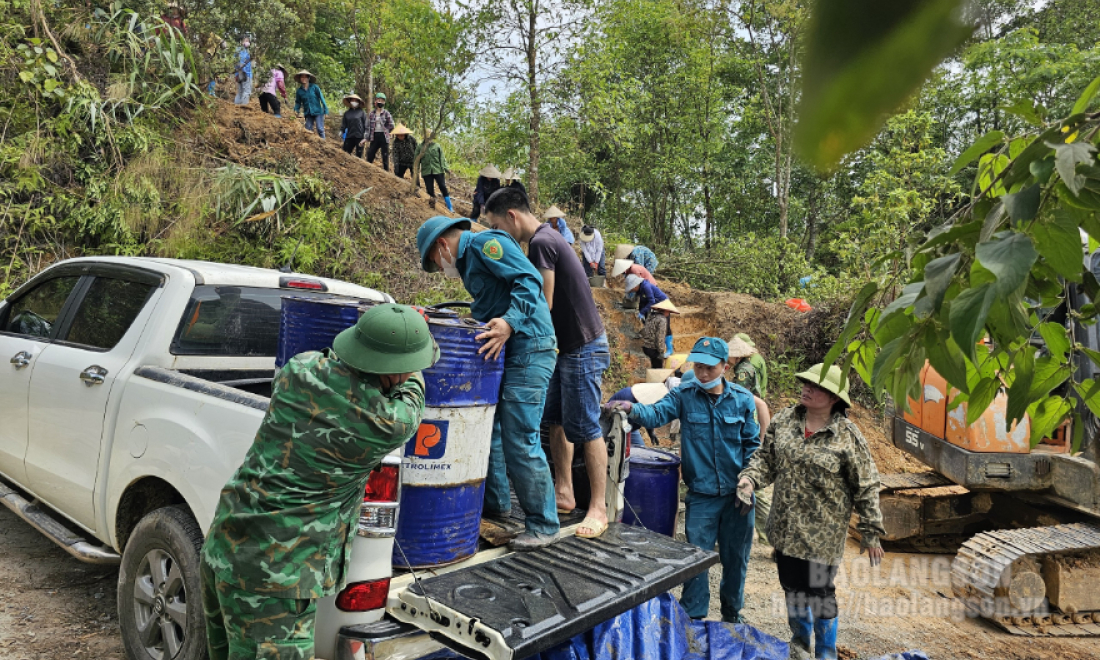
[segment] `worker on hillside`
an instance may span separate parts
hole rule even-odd
[[[342,148],[345,153],[353,154],[358,158],[362,158],[367,134],[367,115],[361,107],[362,99],[355,93],[344,96],[343,103],[347,109],[344,114],[341,121],[341,133],[344,137]]]
[[[660,383],[638,383],[621,389],[610,397],[609,402],[624,401],[634,404],[641,403],[649,405],[655,404],[671,390],[679,386],[681,382],[681,377],[672,375]],[[639,431],[639,427],[632,427],[629,436],[632,447],[646,447]],[[658,445],[658,441],[654,429],[646,428],[646,431],[654,447]],[[674,430],[679,428],[679,420],[674,420],[671,425]]]
[[[555,368],[549,384],[542,421],[549,429],[551,451],[555,466],[556,505],[559,512],[568,513],[577,507],[572,480],[574,445],[582,445],[593,497],[576,535],[583,538],[599,537],[608,527],[605,498],[608,453],[600,423],[603,373],[611,366],[610,350],[604,327],[583,269],[572,248],[556,230],[532,214],[526,194],[514,188],[502,188],[486,201],[485,216],[492,228],[506,232],[519,242],[528,244],[528,258],[542,277],[542,290],[548,303],[558,346]]]
[[[593,227],[586,225],[582,228],[580,237],[582,253],[582,264],[588,277],[606,276],[605,261],[606,257],[602,235],[599,231]]]
[[[834,581],[844,550],[853,509],[858,516],[857,528],[862,539],[861,554],[868,551],[872,567],[879,565],[884,555],[879,539],[885,532],[879,504],[879,477],[867,443],[858,429],[846,416],[851,403],[847,382],[838,366],[829,367],[822,381],[823,364],[818,364],[795,376],[802,382],[800,403],[781,411],[768,429],[761,446],[740,474],[738,489],[743,499],[751,500],[755,491],[775,482],[773,506],[767,522],[767,537],[775,549],[778,576],[786,596],[793,657],[808,657],[812,633],[815,638],[814,658],[837,659],[837,609]]]
[[[247,36],[241,39],[241,46],[237,52],[238,62],[235,68],[235,79],[237,83],[237,91],[234,103],[237,105],[246,105],[249,103],[252,87],[253,74],[252,65],[252,57],[250,51],[251,39]]]
[[[504,517],[511,509],[509,478],[525,516],[525,531],[509,544],[516,550],[531,550],[555,542],[560,528],[554,501],[554,485],[539,433],[547,391],[555,367],[557,346],[552,319],[539,273],[523,253],[518,243],[505,232],[489,230],[477,233],[471,232],[471,221],[437,216],[425,222],[417,232],[417,244],[423,269],[428,272],[443,271],[448,278],[461,279],[472,297],[471,314],[489,327],[474,339],[485,342],[478,351],[487,359],[496,359],[504,350],[504,374],[494,420],[483,513],[490,517]]]
[[[564,218],[565,213],[555,205],[553,205],[543,213],[542,218],[556,231],[561,234],[569,245],[575,245],[575,236],[569,228]]]
[[[754,349],[748,359],[755,371],[758,389],[755,393],[762,398],[766,398],[767,388],[767,369],[766,362],[763,357],[756,348],[755,343],[747,333],[742,332],[735,335],[735,338],[741,340]]]
[[[751,356],[756,354],[756,349],[739,337],[735,336],[729,342],[730,352],[729,357],[730,363],[733,368],[733,380],[756,396],[762,396],[759,384],[759,377],[754,364],[750,361]]]
[[[645,321],[651,307],[657,303],[668,299],[668,296],[655,285],[635,275],[627,275],[624,287],[625,291],[629,294],[633,293],[639,298],[639,310],[638,315],[641,320]]]
[[[514,168],[509,167],[503,174],[503,185],[506,187],[511,187],[519,190],[526,195],[527,192],[525,187]]]
[[[400,122],[391,133],[393,140],[394,174],[399,178],[403,178],[404,172],[412,170],[415,160],[418,144],[410,129]]]
[[[615,278],[633,275],[637,276],[655,286],[657,285],[656,281],[652,274],[642,266],[629,259],[616,259],[613,266],[611,277]]]
[[[446,183],[445,177],[448,167],[445,156],[439,143],[432,140],[432,130],[427,130],[426,135],[427,141],[418,149],[418,154],[422,152],[420,168],[426,191],[430,198],[428,203],[433,210],[436,206],[435,187],[437,184],[448,210],[453,212],[453,206]]]
[[[710,552],[718,543],[722,566],[720,596],[722,621],[743,622],[740,613],[744,598],[744,587],[752,541],[753,518],[751,509],[738,503],[737,476],[760,444],[760,428],[752,394],[726,379],[728,347],[723,339],[705,336],[696,342],[688,358],[694,363],[694,378],[687,379],[653,405],[612,402],[607,406],[627,411],[629,422],[648,428],[657,428],[681,419],[681,449],[683,478],[687,488],[685,527],[687,541]],[[704,572],[685,583],[680,602],[690,617],[700,619],[708,615],[710,598],[709,576]]]
[[[295,75],[295,79],[299,83],[294,110],[296,116],[305,115],[305,127],[308,132],[315,129],[320,138],[325,139],[325,129],[324,125],[325,117],[328,113],[328,108],[320,87],[316,85],[316,77],[307,70],[302,70]]]
[[[374,163],[377,152],[381,149],[382,157],[382,168],[389,172],[390,133],[395,127],[392,115],[385,107],[387,98],[384,93],[379,92],[375,94],[374,107],[367,120],[367,139],[370,140],[366,158],[367,162]]]
[[[650,360],[652,368],[658,369],[664,367],[665,358],[673,353],[673,335],[671,329],[671,314],[681,314],[670,300],[666,299],[653,305],[645,318],[642,333],[642,351]]]
[[[277,118],[281,118],[281,104],[277,97],[280,93],[284,102],[288,100],[285,85],[285,79],[289,72],[281,65],[277,64],[270,70],[268,79],[261,91],[259,98],[261,110],[265,113],[269,112]]]
[[[186,12],[177,2],[171,1],[167,3],[165,13],[160,16],[161,20],[167,25],[178,30],[182,35],[186,36],[188,32],[185,20]],[[161,30],[157,29],[157,34],[161,34]]]
[[[630,254],[630,258],[637,264],[641,265],[652,274],[657,270],[658,264],[657,258],[653,251],[646,247],[642,246],[636,246]]]
[[[484,204],[493,193],[501,187],[500,181],[502,174],[495,166],[490,164],[484,167],[479,171],[472,200],[472,210],[470,218],[476,221],[480,217]]]
[[[440,355],[424,317],[408,306],[382,303],[367,310],[355,325],[338,335],[331,350],[295,355],[277,374],[268,410],[244,461],[222,491],[201,555],[202,605],[206,618],[208,651],[212,660],[256,658],[313,658],[316,599],[329,596],[343,588],[363,496],[370,473],[388,453],[405,443],[418,429],[425,404],[424,381],[419,372],[431,366]]]

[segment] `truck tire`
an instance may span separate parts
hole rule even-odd
[[[123,641],[130,660],[201,660],[207,656],[204,612],[201,601],[200,552],[204,539],[201,529],[188,509],[182,506],[171,506],[152,511],[141,519],[134,529],[123,552],[118,581],[118,612]]]

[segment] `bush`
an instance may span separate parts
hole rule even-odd
[[[684,282],[696,289],[734,291],[773,301],[788,297],[786,293],[797,289],[799,279],[812,270],[800,248],[789,240],[773,236],[759,237],[750,232],[737,241],[723,240],[715,242],[705,255],[661,255],[659,273],[662,277]]]

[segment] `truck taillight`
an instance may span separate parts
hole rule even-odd
[[[385,465],[372,472],[367,483],[364,496],[364,502],[397,502],[399,481],[400,476],[398,466],[394,465]]]
[[[347,612],[362,612],[384,608],[387,601],[390,583],[390,577],[378,580],[352,583],[337,595],[336,606],[339,610]]]
[[[366,537],[393,537],[396,532],[396,521],[399,504],[401,476],[400,471],[400,459],[396,457],[386,456],[381,467],[370,474],[365,490],[358,523],[358,535]]]

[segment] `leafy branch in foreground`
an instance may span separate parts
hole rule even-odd
[[[953,172],[979,160],[971,199],[944,224],[930,232],[905,255],[896,252],[891,258],[910,262],[895,272],[914,273],[894,301],[886,298],[899,282],[867,283],[858,294],[841,335],[824,360],[832,364],[844,354],[844,373],[852,366],[880,397],[885,392],[902,406],[920,395],[920,372],[927,362],[960,392],[951,406],[966,402],[967,424],[978,419],[999,392],[1007,391],[1006,427],[1028,415],[1032,445],[1046,437],[1066,419],[1074,418],[1074,450],[1083,436],[1082,414],[1088,410],[1100,418],[1100,352],[1080,341],[1097,320],[1100,285],[1090,269],[1091,254],[1100,243],[1100,163],[1097,159],[1100,112],[1087,112],[1100,86],[1099,77],[1082,92],[1069,117],[1012,140],[995,131],[981,138],[956,161]]]

